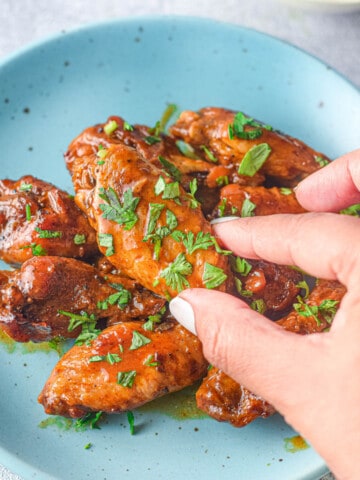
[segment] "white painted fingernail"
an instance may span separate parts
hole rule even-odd
[[[220,217],[213,220],[209,223],[212,225],[223,223],[231,221],[237,220],[241,217],[233,216],[228,216],[224,217]]]
[[[192,333],[196,335],[195,322],[195,318],[193,309],[190,303],[179,297],[176,297],[170,301],[169,305],[170,311],[179,323]]]

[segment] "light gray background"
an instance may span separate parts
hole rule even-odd
[[[360,10],[344,13],[300,7],[301,1],[294,0],[290,2],[269,0],[93,0],[0,0],[0,59],[26,45],[49,35],[85,24],[111,18],[150,14],[185,15],[209,17],[250,27],[287,41],[316,56],[346,77],[354,84],[360,88]],[[0,465],[0,480],[19,480],[19,477],[11,473]],[[330,474],[322,478],[328,480],[335,478]]]

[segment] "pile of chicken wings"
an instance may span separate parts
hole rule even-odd
[[[301,271],[293,267],[240,258],[223,249],[212,233],[210,220],[227,215],[246,216],[304,212],[292,191],[298,182],[327,163],[328,159],[298,140],[283,134],[241,112],[209,107],[196,111],[183,111],[169,129],[165,128],[169,111],[155,126],[133,125],[118,116],[112,116],[106,122],[88,128],[72,141],[65,155],[65,162],[72,179],[75,196],[29,174],[15,181],[7,179],[0,181],[0,257],[13,268],[0,272],[0,328],[17,342],[41,342],[61,338],[74,338],[74,344],[59,360],[38,398],[47,413],[78,418],[90,412],[116,413],[131,410],[162,395],[175,391],[202,380],[196,395],[197,406],[214,418],[241,427],[258,417],[265,417],[275,412],[273,406],[234,381],[204,358],[200,341],[176,322],[168,311],[168,301],[184,289],[191,287],[216,289],[233,294],[287,330],[301,334],[327,331],[346,289],[336,282],[318,279],[311,289]]]

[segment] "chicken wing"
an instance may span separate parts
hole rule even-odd
[[[219,421],[226,421],[237,427],[243,427],[258,417],[266,417],[275,412],[274,408],[262,399],[234,381],[220,369],[211,368],[196,394],[196,398],[198,407],[212,417]],[[289,331],[301,334],[319,333],[329,328],[333,317],[346,290],[342,285],[335,281],[319,280],[307,299],[302,303],[298,303],[291,313],[276,323]]]
[[[165,170],[161,170],[141,156],[137,150],[120,143],[109,145],[103,157],[103,163],[98,166],[96,154],[92,152],[88,155],[77,157],[76,139],[75,144],[70,146],[68,156],[72,161],[68,165],[71,171],[76,195],[75,199],[78,205],[88,216],[90,223],[97,231],[101,250],[115,266],[127,275],[135,279],[145,287],[166,298],[177,295],[184,287],[201,287],[226,289],[232,278],[227,257],[221,253],[211,232],[210,226],[204,218],[193,192],[189,194]]]
[[[111,273],[102,274],[99,270],[81,261],[69,258],[44,256],[46,257],[34,257],[25,262],[18,271],[0,273],[0,327],[13,339],[20,342],[32,341],[36,342],[47,341],[57,336],[71,338],[79,335],[81,327],[69,329],[71,317],[77,316],[79,320],[88,320],[94,323],[110,324],[133,319],[143,320],[159,311],[166,304],[163,299],[146,290],[131,279]]]
[[[76,205],[72,197],[67,193],[50,184],[30,176],[25,176],[17,181],[7,180],[0,181],[0,258],[10,264],[15,265],[20,264],[35,255],[57,255],[66,257],[89,258],[99,254],[95,232],[90,226],[86,217]]]
[[[250,185],[260,185],[265,179],[274,185],[289,186],[295,186],[301,179],[320,168],[318,158],[325,159],[324,155],[317,152],[298,140],[275,131],[269,126],[261,124],[243,114],[221,108],[208,107],[202,109],[198,112],[184,111],[174,125],[170,128],[170,132],[175,138],[183,140],[198,149],[205,146],[217,161],[222,170],[215,174],[220,178],[226,175],[231,183],[238,183]],[[261,169],[251,175],[239,174],[239,167],[243,161],[246,153],[257,144],[267,144],[271,152]]]
[[[115,325],[106,329],[88,346],[75,346],[64,355],[55,367],[39,397],[39,402],[43,404],[46,413],[78,418],[90,411],[101,411],[109,413],[116,413],[136,408],[164,394],[182,389],[205,375],[207,364],[203,356],[199,340],[185,329],[172,321],[167,321],[165,330],[163,324],[161,329],[145,330],[140,322],[130,322]]]

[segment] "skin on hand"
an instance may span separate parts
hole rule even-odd
[[[358,468],[354,459],[360,455],[360,383],[357,378],[360,367],[360,254],[360,223],[358,218],[330,213],[310,213],[301,215],[278,215],[237,219],[214,224],[214,232],[224,246],[243,258],[260,258],[279,264],[296,265],[316,277],[336,279],[348,288],[329,333],[301,336],[284,330],[247,306],[241,300],[220,292],[200,289],[186,290],[179,297],[186,302],[187,324],[191,323],[191,309],[197,334],[202,342],[205,356],[209,362],[222,369],[235,380],[271,403],[299,433],[303,435],[323,457],[339,480],[358,479]],[[360,201],[360,196],[356,189],[360,187],[360,150],[335,161],[341,167],[331,164],[302,182],[297,189],[298,200],[306,207],[304,199],[314,198],[322,192],[314,209],[336,210]],[[326,188],[333,188],[333,174],[337,180],[337,192],[344,200],[335,196],[335,200]],[[182,324],[181,309],[172,311]]]

